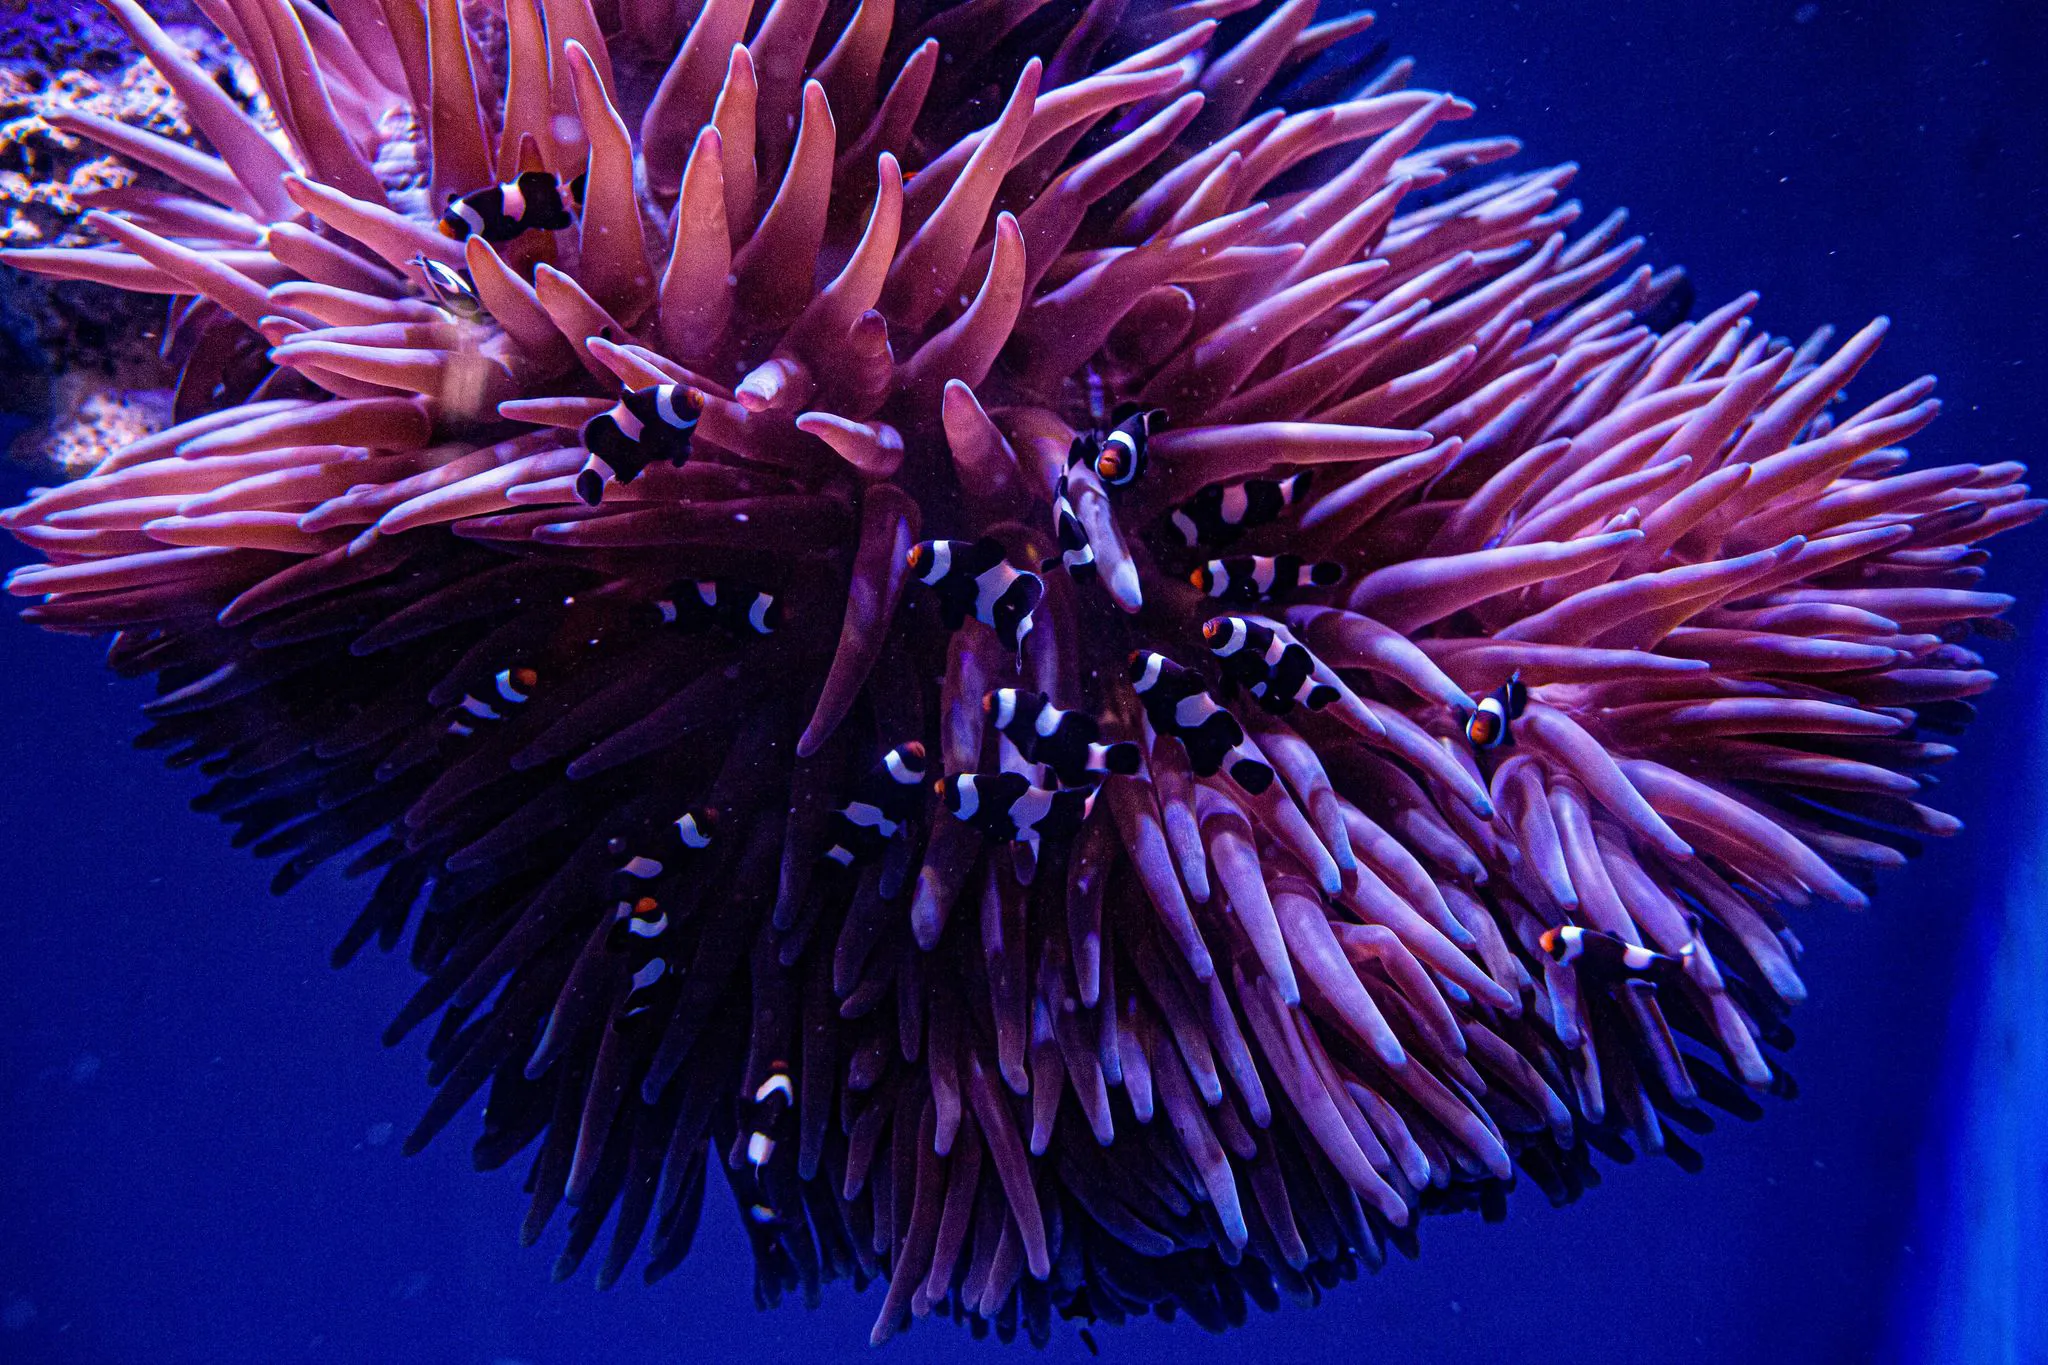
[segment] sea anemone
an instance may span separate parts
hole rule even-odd
[[[1215,1328],[1377,1266],[1427,1209],[1500,1211],[1519,1171],[1561,1202],[1597,1177],[1591,1153],[1698,1158],[1681,1136],[1787,1090],[1785,1010],[1804,996],[1788,911],[1864,903],[1871,876],[1957,824],[1919,799],[1990,674],[1967,645],[2011,600],[1982,590],[1985,538],[2038,517],[2015,464],[1910,468],[1900,445],[1935,416],[1930,380],[1836,410],[1885,328],[1794,344],[1751,326],[1749,295],[1692,321],[1684,276],[1637,266],[1619,214],[1576,236],[1569,167],[1497,176],[1512,139],[1432,140],[1473,109],[1364,51],[1365,14],[1315,21],[1316,0],[969,0],[202,2],[262,86],[243,102],[206,77],[133,0],[104,1],[183,101],[203,147],[83,114],[68,123],[138,169],[93,219],[104,246],[0,252],[16,267],[172,296],[177,422],[0,518],[45,560],[8,580],[39,625],[112,639],[110,667],[158,678],[143,743],[213,779],[200,799],[293,886],[330,858],[374,884],[335,958],[405,937],[425,980],[387,1036],[434,1021],[421,1147],[484,1092],[479,1167],[531,1149],[529,1241],[567,1204],[566,1276],[611,1228],[598,1279],[667,1274],[688,1252],[715,1160],[752,1239],[761,1299],[886,1278],[876,1338],[932,1312],[1044,1341],[1052,1318],[1184,1313]]]

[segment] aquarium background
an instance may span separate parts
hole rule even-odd
[[[861,1353],[880,1295],[831,1290],[818,1311],[754,1309],[751,1260],[728,1203],[713,1202],[691,1261],[656,1288],[548,1282],[555,1236],[531,1251],[515,1245],[522,1163],[484,1178],[467,1169],[474,1112],[416,1159],[398,1145],[429,1097],[418,1037],[388,1053],[377,1036],[415,981],[402,960],[369,954],[342,973],[325,960],[355,907],[333,872],[273,901],[265,868],[229,848],[225,831],[183,809],[199,782],[128,748],[144,686],[107,677],[92,646],[1,621],[0,639],[0,1362],[632,1362],[815,1359]],[[1813,1000],[1794,1015],[1799,1099],[1705,1137],[1702,1175],[1641,1161],[1563,1211],[1522,1189],[1503,1227],[1460,1216],[1425,1223],[1422,1255],[1223,1338],[1156,1322],[1096,1333],[1104,1360],[1699,1361],[2019,1361],[2047,1359],[2048,1281],[2040,1269],[2048,1095],[2048,807],[2038,795],[2048,684],[2040,647],[2048,537],[2036,528],[1997,542],[1991,587],[2017,594],[2018,642],[1985,647],[2001,676],[1939,797],[1968,827],[1888,884],[1868,914],[1825,908],[1797,920]],[[2048,20],[2034,5],[1737,1],[1679,6],[1407,1],[1380,5],[1380,34],[1419,60],[1418,82],[1476,100],[1475,129],[1524,137],[1523,166],[1575,159],[1590,216],[1627,204],[1657,264],[1685,263],[1710,305],[1756,287],[1761,324],[1790,335],[1892,315],[1892,336],[1853,392],[1871,396],[1931,369],[1947,411],[1915,445],[1945,461],[2031,460],[2048,419]],[[885,1348],[892,1362],[1026,1355],[933,1323]],[[1088,1359],[1072,1325],[1062,1326],[1046,1359]],[[12,502],[33,476],[10,467],[0,490]]]

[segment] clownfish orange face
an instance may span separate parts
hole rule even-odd
[[[1539,946],[1545,954],[1556,957],[1558,945],[1561,938],[1561,930],[1555,927],[1544,930],[1539,939]]]
[[[1470,743],[1479,748],[1491,748],[1499,744],[1506,731],[1505,717],[1497,707],[1482,703],[1482,707],[1469,717],[1466,726],[1466,734]]]
[[[1096,473],[1104,480],[1113,483],[1119,482],[1123,478],[1127,459],[1126,454],[1119,445],[1105,445],[1098,455],[1096,461]]]
[[[1213,643],[1227,634],[1228,628],[1223,618],[1213,618],[1203,624],[1202,634],[1206,642]],[[1207,584],[1197,581],[1196,586],[1206,589]],[[1197,571],[1197,576],[1206,575],[1207,569]]]
[[[529,689],[538,684],[538,674],[533,668],[522,667],[512,670],[512,679],[520,688]]]
[[[1207,565],[1194,570],[1189,577],[1189,582],[1198,589],[1205,593],[1209,592],[1214,583],[1214,574]],[[1205,625],[1205,637],[1208,632]]]
[[[908,566],[914,573],[922,571],[931,554],[931,550],[928,544],[921,542],[916,544],[909,550],[906,558]]]
[[[651,914],[658,909],[658,901],[651,897],[642,897],[635,902],[632,908],[632,913],[643,916]]]

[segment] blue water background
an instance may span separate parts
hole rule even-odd
[[[420,1158],[401,1158],[398,1143],[428,1098],[418,1039],[387,1053],[377,1035],[415,981],[403,962],[373,953],[339,974],[325,960],[356,902],[331,875],[273,902],[265,871],[184,806],[199,784],[128,748],[144,689],[105,676],[93,646],[0,621],[0,1362],[496,1362],[813,1361],[860,1354],[880,1295],[832,1291],[821,1311],[756,1312],[745,1244],[721,1195],[685,1268],[655,1288],[548,1284],[552,1249],[515,1246],[523,1164],[484,1178],[467,1169],[473,1112]],[[2037,797],[2048,687],[2041,615],[2048,532],[2000,540],[1992,587],[2017,593],[2021,642],[1986,647],[2003,678],[1938,796],[1969,828],[1887,885],[1869,914],[1821,909],[1798,919],[1814,1001],[1795,1015],[1800,1099],[1706,1137],[1703,1175],[1640,1162],[1563,1212],[1518,1192],[1506,1227],[1469,1217],[1428,1222],[1421,1257],[1219,1340],[1187,1324],[1098,1331],[1104,1359],[1459,1362],[2020,1361],[2048,1359],[2043,1341],[2044,1041],[2040,984],[2048,975],[2048,811]],[[1865,399],[1932,369],[1948,409],[1915,450],[1945,460],[2031,459],[2047,426],[2048,26],[2036,4],[1485,4],[1403,1],[1381,7],[1383,33],[1422,62],[1417,81],[1477,100],[1472,129],[1523,135],[1526,166],[1576,158],[1589,219],[1626,203],[1658,262],[1687,264],[1708,307],[1754,286],[1764,325],[1786,334],[1892,314],[1893,335],[1854,392]],[[879,1358],[906,1363],[1020,1355],[942,1325],[920,1327]],[[1087,1359],[1069,1326],[1049,1358]]]

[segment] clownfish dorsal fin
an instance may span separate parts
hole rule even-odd
[[[548,169],[539,145],[531,132],[521,132],[517,156],[517,163],[508,179],[520,174],[543,171]]]

